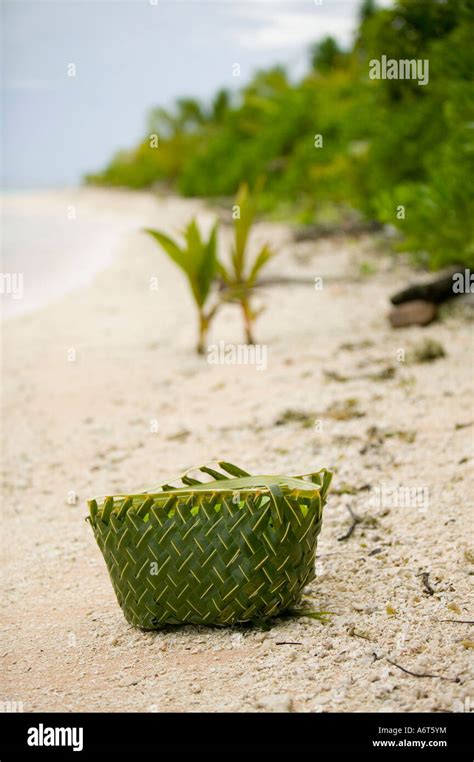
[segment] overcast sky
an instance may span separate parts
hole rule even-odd
[[[177,96],[189,95],[207,99],[220,87],[241,87],[256,69],[283,62],[296,77],[305,69],[309,44],[331,33],[344,45],[349,44],[356,24],[360,0],[291,0],[61,0],[3,0],[2,106],[4,111],[3,150],[4,188],[56,187],[78,183],[84,173],[100,169],[117,149],[133,145],[144,133],[146,112],[155,105],[169,106]],[[240,63],[241,78],[232,76],[233,63]],[[75,65],[76,77],[67,76],[70,63]],[[390,5],[390,0],[379,0],[379,5]]]

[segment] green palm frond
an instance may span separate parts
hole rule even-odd
[[[235,202],[237,214],[234,220],[234,236],[229,265],[218,262],[218,273],[225,287],[222,297],[222,301],[235,301],[240,303],[244,320],[247,342],[254,343],[253,336],[253,322],[259,313],[251,307],[251,298],[259,273],[275,254],[268,244],[264,244],[258,251],[252,261],[249,254],[249,241],[251,230],[257,214],[257,205],[256,196],[250,194],[248,186],[244,183],[240,187]]]
[[[197,276],[200,294],[202,295],[203,303],[206,301],[217,272],[217,236],[218,224],[216,223],[212,228],[211,233],[207,242],[202,245],[202,257]]]
[[[250,231],[256,215],[256,206],[249,194],[248,184],[242,184],[238,192],[235,202],[239,212],[234,224],[234,244],[231,257],[235,277],[241,280],[244,276],[244,271],[246,263],[246,250]]]
[[[244,183],[240,186],[234,203],[238,213],[234,220],[234,239],[231,252],[231,269],[221,265],[227,281],[233,283],[239,283],[245,286],[250,286],[260,270],[274,254],[268,244],[263,244],[252,264],[249,259],[249,239],[252,227],[255,221],[257,212],[257,204],[255,196],[250,195],[248,184]]]
[[[181,244],[160,231],[148,228],[143,231],[148,234],[156,241],[171,259],[185,274],[198,311],[199,323],[199,331],[198,352],[204,352],[204,343],[211,320],[215,316],[219,303],[206,311],[205,307],[218,271],[217,250],[217,239],[218,223],[214,225],[207,240],[203,238],[194,217],[188,224],[183,232],[184,243]]]
[[[250,286],[254,286],[257,278],[261,270],[274,255],[275,257],[275,252],[265,243],[260,250],[252,266],[247,280]]]
[[[175,263],[188,275],[189,269],[187,259],[184,250],[168,236],[156,230],[150,229],[146,229],[143,231],[152,236],[156,240]]]

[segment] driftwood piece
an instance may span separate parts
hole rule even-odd
[[[315,240],[334,237],[342,235],[359,235],[380,232],[384,226],[379,221],[353,220],[349,220],[336,225],[334,224],[314,224],[304,225],[295,229],[293,233],[293,238],[295,242],[300,242],[310,240]]]
[[[453,276],[461,271],[464,278],[464,272],[459,268],[453,268],[450,272],[434,280],[420,284],[410,286],[398,292],[392,296],[390,301],[394,305],[399,305],[407,302],[418,301],[430,302],[434,304],[440,304],[453,298],[459,295],[453,288]]]

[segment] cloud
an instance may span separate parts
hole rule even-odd
[[[305,13],[294,13],[280,13],[267,18],[254,19],[260,23],[251,28],[236,30],[235,34],[239,43],[245,48],[270,49],[300,47],[328,35],[334,36],[343,44],[349,44],[354,26],[352,19],[345,19],[325,17],[311,17]]]
[[[354,31],[357,25],[360,0],[326,0],[320,4],[311,0],[298,0],[277,2],[268,0],[253,0],[252,5],[244,3],[235,3],[229,4],[232,19],[231,23],[236,25],[233,34],[234,38],[242,47],[250,49],[279,49],[305,46],[326,36],[333,36],[344,46],[349,45]],[[386,7],[392,4],[392,0],[382,0],[381,5]]]

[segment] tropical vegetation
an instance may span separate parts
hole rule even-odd
[[[450,264],[474,265],[473,220],[474,214],[474,117],[472,73],[474,69],[474,0],[398,0],[389,8],[378,8],[373,0],[362,2],[358,29],[351,49],[344,50],[330,37],[313,46],[310,52],[307,72],[296,84],[281,66],[260,72],[237,94],[222,89],[208,105],[189,98],[179,99],[173,111],[157,108],[151,113],[145,137],[135,148],[117,154],[103,171],[89,177],[90,182],[141,188],[164,182],[186,196],[230,197],[243,181],[253,187],[261,175],[267,178],[260,205],[263,212],[305,223],[315,223],[326,219],[339,220],[351,209],[364,218],[390,224],[400,232],[401,247],[411,252],[417,261],[434,269]],[[370,62],[383,56],[388,59],[429,61],[429,81],[423,85],[415,79],[370,79]],[[153,147],[152,136],[159,136],[158,147]],[[239,278],[238,266],[232,277]]]

